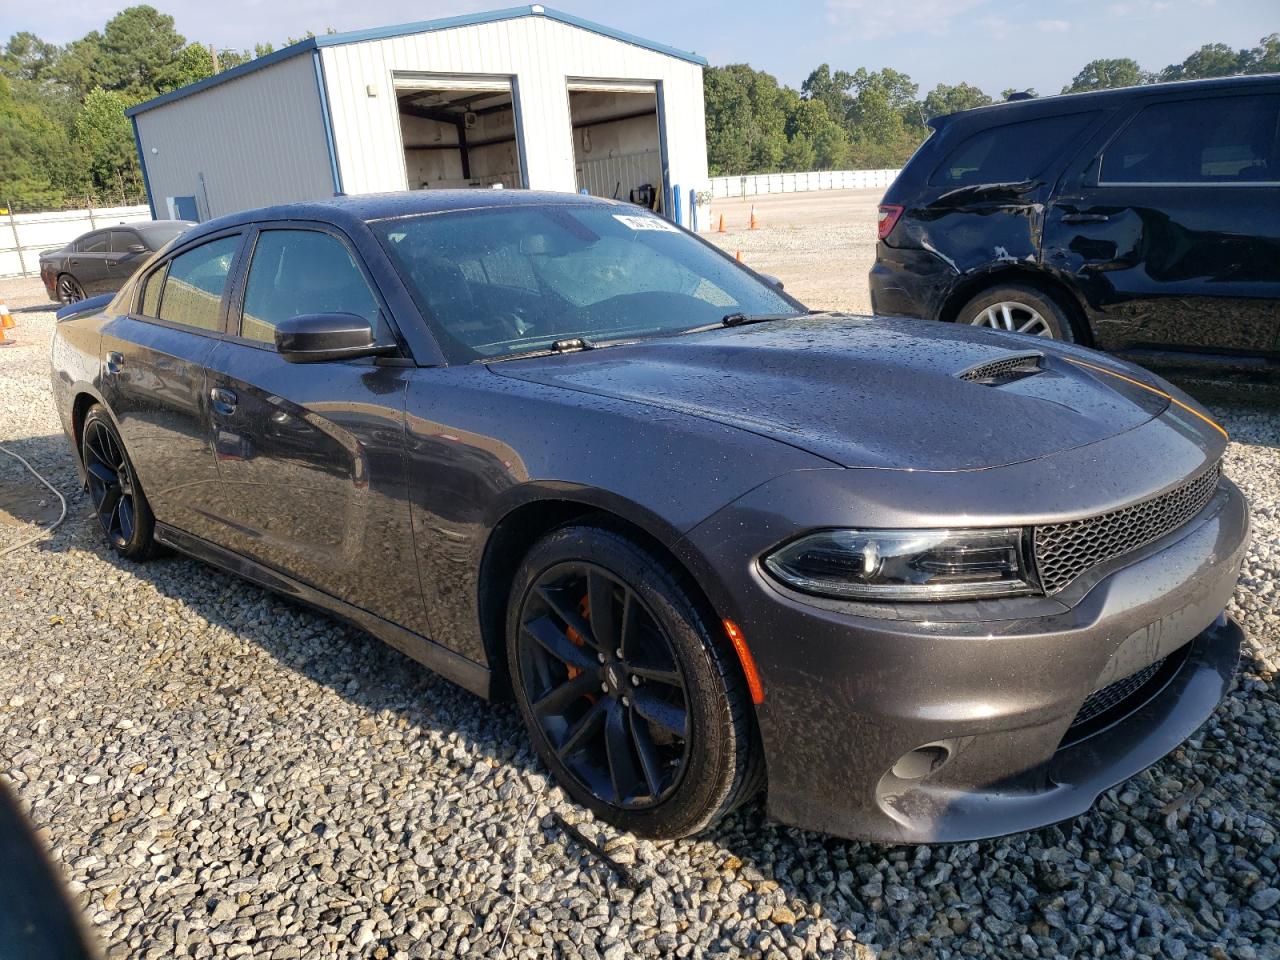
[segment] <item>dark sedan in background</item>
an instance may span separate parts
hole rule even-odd
[[[40,273],[49,298],[57,302],[69,303],[104,294],[118,291],[138,267],[153,254],[194,225],[190,221],[169,220],[114,225],[92,231],[82,235],[61,249],[41,252],[40,257]]]
[[[483,697],[514,696],[538,752],[570,795],[616,825],[655,838],[696,833],[767,785],[768,810],[783,821],[844,835],[892,841],[954,841],[1027,829],[1084,812],[1099,793],[1162,757],[1206,719],[1232,681],[1242,633],[1225,615],[1248,539],[1247,504],[1220,467],[1227,436],[1193,401],[1148,373],[1077,346],[970,327],[814,313],[704,241],[635,206],[585,197],[518,191],[446,191],[342,199],[246,212],[200,225],[141,269],[113,301],[66,312],[53,337],[54,396],[106,538],[126,558],[143,559],[163,543],[347,619]]]
[[[1170,372],[1256,371],[1270,376],[1280,371],[1280,75],[1262,75],[1144,86],[1000,104],[937,118],[934,131],[882,198],[877,259],[870,278],[874,312],[1011,330],[1091,345]]]

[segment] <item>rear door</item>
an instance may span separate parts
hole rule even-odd
[[[290,363],[275,352],[274,329],[282,320],[308,313],[346,312],[369,319],[380,340],[397,341],[387,312],[358,252],[341,233],[317,224],[264,224],[254,238],[232,313],[232,336],[215,348],[208,364],[213,436],[222,490],[219,506],[219,540],[236,552],[421,634],[427,634],[413,544],[404,458],[406,376],[410,366],[370,359],[316,363]]]
[[[152,253],[136,231],[121,229],[112,229],[110,233],[109,246],[110,251],[107,261],[107,266],[110,290],[119,290]]]
[[[224,332],[230,275],[242,243],[242,235],[235,231],[194,244],[157,263],[138,284],[129,311],[103,325],[101,386],[157,520],[208,540],[214,531],[210,523],[218,491],[216,468],[209,438],[210,429],[204,365]]]
[[[1230,91],[1143,99],[1063,185],[1046,218],[1045,259],[1080,276],[1087,299],[1097,312],[1095,326],[1100,347],[1137,355],[1162,350],[1262,356],[1275,353],[1280,309],[1280,92],[1246,95]]]
[[[69,260],[70,271],[80,284],[87,297],[115,291],[116,287],[111,284],[109,269],[111,255],[109,230],[102,230],[85,235],[76,241]]]

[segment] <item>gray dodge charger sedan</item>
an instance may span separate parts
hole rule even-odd
[[[955,841],[1024,830],[1081,814],[1104,791],[1162,757],[1203,723],[1231,684],[1243,636],[1225,614],[1249,535],[1246,501],[1220,467],[1227,435],[1195,402],[1147,372],[1079,347],[1011,333],[807,311],[777,285],[646,210],[592,198],[518,191],[448,191],[340,199],[250,211],[199,225],[156,254],[117,294],[64,309],[52,346],[56,403],[108,543],[132,561],[169,546],[348,620],[484,698],[514,697],[539,755],[571,796],[614,824],[654,838],[693,834],[764,789],[771,815],[802,827],[891,842]]]

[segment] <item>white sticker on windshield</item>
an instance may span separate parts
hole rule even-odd
[[[669,232],[678,232],[677,228],[668,221],[654,216],[613,214],[614,219],[633,230],[642,231],[647,230]]]

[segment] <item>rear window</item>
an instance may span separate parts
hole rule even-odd
[[[233,258],[240,243],[240,236],[233,235],[205,243],[174,258],[170,263],[159,307],[159,317],[164,320],[210,331],[217,331],[220,327],[220,306]]]
[[[1034,178],[1045,170],[1053,159],[1067,149],[1096,116],[1096,112],[1086,112],[1025,121],[988,128],[972,135],[953,148],[931,177],[930,184],[949,186],[1019,182]]]
[[[1099,179],[1101,183],[1250,183],[1280,181],[1280,96],[1255,96],[1251,97],[1224,97],[1153,104],[1144,108],[1105,150]]]

